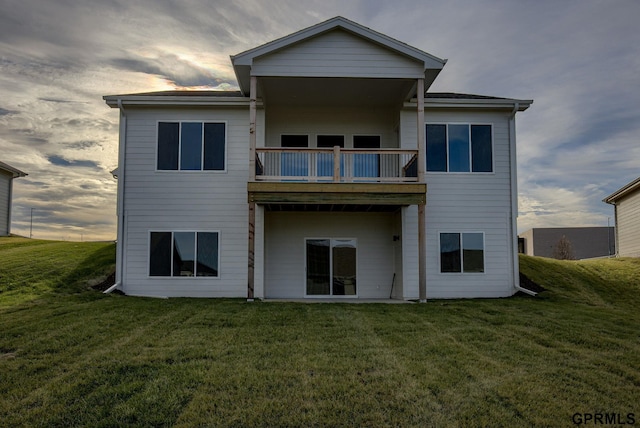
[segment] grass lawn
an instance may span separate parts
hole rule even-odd
[[[631,412],[640,423],[640,259],[568,262],[526,257],[521,258],[522,271],[548,289],[538,297],[518,296],[509,299],[436,301],[414,305],[272,303],[206,299],[150,299],[101,294],[86,288],[86,280],[107,274],[113,263],[113,244],[53,242],[0,237],[0,426],[467,426],[571,426],[574,413],[617,413],[625,422]]]

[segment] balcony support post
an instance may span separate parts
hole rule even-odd
[[[417,81],[417,90],[416,94],[417,102],[417,137],[418,159],[418,183],[425,183],[426,169],[426,147],[425,130],[424,107],[424,79],[420,77]],[[419,276],[419,298],[420,302],[426,302],[427,298],[426,263],[426,204],[422,203],[418,205],[418,241],[419,246],[418,250],[419,266],[418,264]]]
[[[333,182],[340,182],[340,147],[338,146],[334,146],[333,149]]]
[[[254,202],[248,202],[248,278],[247,301],[253,301],[254,297],[255,271],[255,211],[256,207]],[[256,108],[257,86],[256,76],[251,76],[250,85],[250,132],[249,141],[250,145],[249,164],[249,182],[255,181],[256,177]]]
[[[248,278],[247,301],[253,301],[254,297],[255,266],[255,218],[256,204],[253,202],[249,202],[249,219],[248,242]]]
[[[417,138],[418,160],[418,182],[425,183],[426,161],[426,149],[425,130],[424,107],[424,79],[418,79],[417,82]]]
[[[256,119],[257,115],[256,111],[257,85],[256,76],[251,76],[250,85],[250,112],[249,110],[250,118],[250,130],[249,142],[250,146],[249,161],[249,177],[250,181],[255,181],[256,175],[255,158],[256,160]]]

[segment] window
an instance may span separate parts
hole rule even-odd
[[[149,275],[165,277],[175,276],[190,277],[219,277],[219,232],[150,232]]]
[[[344,147],[344,135],[317,135],[317,148],[333,148],[334,146],[338,146],[342,148]]]
[[[492,146],[492,125],[446,124],[426,124],[427,171],[438,172],[493,172]]]
[[[484,272],[484,233],[440,233],[440,256],[441,272],[446,273],[480,273]]]
[[[225,123],[195,122],[158,122],[158,137],[157,170],[210,170],[225,171],[226,134]]]
[[[281,147],[288,148],[308,148],[308,135],[281,135]]]

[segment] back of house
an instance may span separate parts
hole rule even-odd
[[[640,177],[625,185],[604,199],[603,202],[614,205],[616,253],[618,256],[633,257],[640,257]]]
[[[515,113],[526,110],[533,101],[453,93],[428,92],[446,61],[339,16],[231,57],[238,81],[239,91],[176,91],[106,96],[107,105],[120,110],[120,153],[118,169],[118,234],[117,287],[129,295],[309,299],[402,299],[497,297],[511,296],[518,287],[516,220],[517,213]]]
[[[8,236],[11,232],[11,216],[13,193],[13,179],[26,176],[27,174],[12,166],[0,161],[0,236]]]

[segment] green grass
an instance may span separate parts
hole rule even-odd
[[[30,280],[22,283],[29,298],[20,300],[16,283],[29,269],[20,274],[5,265],[4,254],[14,250],[29,245],[12,239],[0,242],[0,267],[0,426],[490,426],[571,426],[573,413],[611,412],[640,416],[640,261],[631,259],[584,262],[565,262],[522,257],[522,271],[548,289],[536,298],[519,296],[507,299],[435,301],[423,305],[251,303],[240,300],[189,299],[149,299],[100,294],[85,287],[93,269],[101,276],[111,268],[113,246],[83,243],[33,243],[32,251],[41,251],[46,244],[66,259],[77,259],[59,271],[33,291]],[[5,278],[15,278],[9,303],[5,302]],[[31,270],[46,270],[34,256]],[[84,256],[72,257],[71,245]]]
[[[0,237],[0,308],[35,299],[52,292],[78,292],[86,283],[87,279],[105,277],[115,269],[115,243],[91,242],[85,243],[38,240],[16,237]]]

